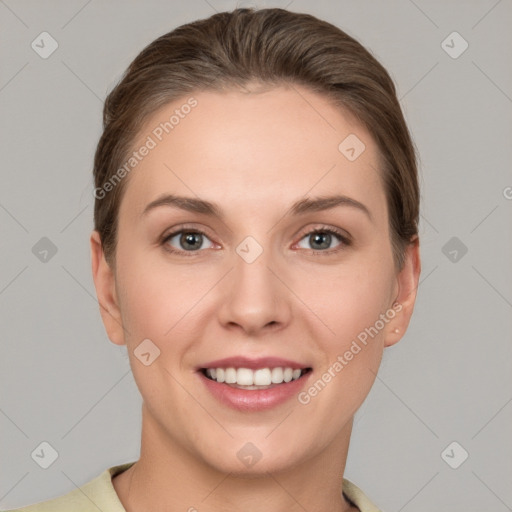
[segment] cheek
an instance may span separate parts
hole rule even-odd
[[[211,279],[199,279],[196,271],[192,268],[185,265],[171,265],[162,258],[151,258],[141,250],[141,254],[133,253],[129,258],[125,258],[118,278],[121,284],[120,299],[124,325],[129,332],[133,343],[144,338],[153,339],[162,351],[170,341],[177,338],[176,334],[191,325],[191,320],[200,310],[198,304],[201,298],[211,286]]]
[[[344,280],[344,286],[340,292],[337,306],[337,325],[341,327],[346,326],[351,330],[346,333],[352,336],[357,334],[353,329],[361,330],[375,323],[383,309],[387,296],[387,287],[382,278],[375,276],[374,278],[362,276],[356,274],[349,280]]]
[[[324,357],[322,363],[322,371],[329,370],[336,375],[331,391],[349,388],[355,405],[368,392],[374,379],[374,372],[377,372],[383,352],[383,336],[386,323],[380,317],[388,311],[391,286],[393,281],[392,262],[384,259],[371,261],[361,257],[360,263],[346,266],[341,265],[329,275],[316,282],[317,286],[312,286],[314,280],[309,279],[308,289],[301,292],[313,300],[311,308],[329,329],[316,322],[324,334],[316,337]],[[323,282],[325,286],[319,287]],[[337,362],[336,368],[332,366]]]
[[[381,265],[360,264],[362,265],[352,265],[332,267],[330,272],[320,276],[316,274],[315,278],[307,277],[300,295],[307,297],[307,303],[311,310],[331,328],[331,339],[340,342],[356,336],[359,331],[375,323],[388,306],[389,292],[391,285],[391,276],[386,268]]]

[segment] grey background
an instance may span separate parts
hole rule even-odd
[[[139,458],[141,399],[130,370],[125,348],[112,345],[104,331],[91,277],[89,243],[93,212],[92,156],[101,130],[102,101],[134,56],[151,40],[181,24],[241,5],[278,6],[314,14],[339,26],[367,46],[393,75],[410,129],[421,154],[422,194],[421,246],[423,270],[415,314],[403,341],[385,351],[382,367],[370,395],[357,414],[345,477],[355,481],[384,511],[512,511],[512,269],[512,136],[511,1],[305,1],[239,2],[224,0],[166,1],[28,1],[0,0],[0,130],[2,143],[0,205],[0,302],[2,343],[0,415],[1,441],[0,507],[8,509],[60,495],[92,479],[109,466]],[[30,454],[44,440],[57,450],[59,458],[46,470],[35,463]],[[48,31],[60,46],[48,59],[42,59],[30,46],[42,31]],[[440,455],[455,440],[470,454],[458,469],[452,469]],[[440,44],[455,30],[470,44],[467,50],[454,60]],[[42,263],[31,250],[43,236],[51,240],[58,251]],[[454,236],[458,261],[446,244]],[[459,448],[450,454],[453,461],[461,455]],[[461,242],[468,249],[461,258]],[[448,44],[460,49],[460,41]]]

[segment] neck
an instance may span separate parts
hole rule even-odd
[[[342,494],[342,484],[353,421],[349,421],[332,443],[308,459],[298,461],[291,467],[274,471],[261,471],[250,475],[222,472],[187,450],[152,418],[143,405],[142,439],[140,459],[126,471],[113,478],[113,484],[120,500],[127,512],[140,512],[144,510],[176,510],[208,512],[224,511],[231,512],[242,510],[249,512],[301,512],[308,510],[346,512],[359,510],[350,504]]]

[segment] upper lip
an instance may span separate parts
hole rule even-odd
[[[268,356],[269,357],[252,358],[241,356],[235,356],[216,360],[205,363],[197,367],[197,370],[212,368],[226,368],[230,367],[239,368],[246,368],[255,370],[260,368],[287,367],[294,369],[300,369],[309,368],[309,365],[300,363],[292,360]]]

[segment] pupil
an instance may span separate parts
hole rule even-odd
[[[197,246],[191,248],[199,248],[201,245],[201,241],[200,236],[202,236],[198,233],[190,233],[182,235],[181,240],[181,241],[186,249],[186,244],[190,244],[193,246]]]
[[[331,235],[327,233],[316,233],[313,235],[314,242],[313,244],[317,243],[318,240],[324,239],[324,241],[323,245],[321,241],[320,242],[321,248],[328,248],[330,244],[330,239]],[[325,241],[326,239],[327,241],[326,243]]]

